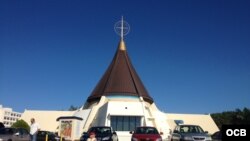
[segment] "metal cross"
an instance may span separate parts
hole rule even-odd
[[[119,20],[115,25],[114,28],[116,33],[119,35],[120,35],[121,39],[123,39],[123,37],[129,33],[130,29],[130,28],[129,24],[125,21],[123,19],[123,15],[120,22]]]

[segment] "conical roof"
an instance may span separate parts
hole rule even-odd
[[[128,55],[124,41],[121,38],[120,44],[119,42],[118,48],[114,57],[111,63],[106,71],[87,100],[88,102],[97,101],[102,97],[100,96],[111,96],[115,95],[122,96],[134,96],[143,97],[144,100],[150,103],[153,103],[153,100],[149,95],[147,91],[135,70],[131,63],[131,62]]]

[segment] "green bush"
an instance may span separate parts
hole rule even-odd
[[[22,120],[19,120],[12,125],[11,127],[18,128],[24,128],[28,130],[29,132],[30,130],[30,125],[29,127],[28,123],[21,119]]]
[[[215,113],[211,114],[211,116],[215,122],[217,126],[221,129],[222,125],[226,125],[233,124],[235,125],[248,124],[250,123],[250,108],[245,107],[245,108],[241,110],[242,109],[237,109],[234,111],[227,111],[220,113]]]

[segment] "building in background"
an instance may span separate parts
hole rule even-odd
[[[22,114],[18,112],[13,111],[12,108],[3,107],[3,105],[0,105],[0,122],[2,122],[3,123],[5,127],[9,127],[18,120],[20,119]]]

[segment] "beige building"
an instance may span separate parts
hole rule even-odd
[[[123,37],[123,29],[121,32],[121,39],[118,45],[117,50],[111,63],[106,71],[92,92],[87,99],[86,103],[78,110],[69,112],[65,111],[44,111],[26,110],[21,118],[29,122],[30,118],[34,117],[40,125],[43,130],[56,131],[65,137],[70,140],[79,140],[82,132],[86,131],[93,126],[111,126],[116,131],[120,141],[131,140],[131,134],[128,133],[138,126],[153,126],[163,133],[162,137],[165,140],[169,139],[170,134],[176,124],[176,120],[181,120],[187,124],[193,124],[200,125],[205,130],[211,133],[218,131],[218,128],[212,119],[210,115],[175,114],[164,113],[159,110],[154,102],[153,97],[151,97],[144,86],[130,60]],[[66,131],[70,131],[70,134],[66,133]]]
[[[71,116],[76,112],[74,111],[47,111],[29,110],[25,110],[21,118],[27,122],[29,124],[30,124],[30,120],[31,118],[35,118],[36,122],[38,122],[42,130],[46,130],[54,132],[58,132],[59,125],[57,121],[56,121],[58,117],[65,116]]]
[[[0,122],[1,122],[6,126],[4,127],[9,127],[14,123],[21,118],[21,113],[13,111],[12,108],[2,107],[4,106],[0,105]]]

